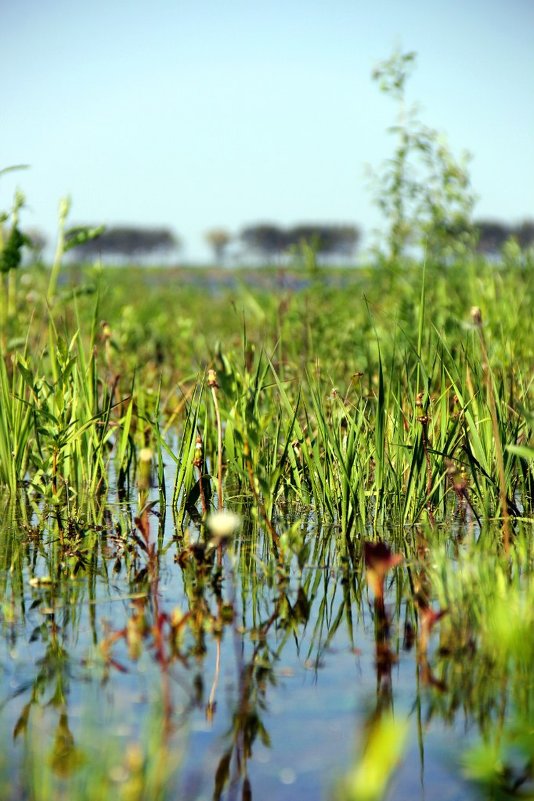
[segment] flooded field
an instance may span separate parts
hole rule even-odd
[[[178,521],[159,493],[151,491],[130,502],[88,507],[73,520],[50,509],[6,506],[2,527],[2,616],[1,663],[2,799],[55,799],[112,797],[128,799],[289,799],[376,798],[389,786],[386,799],[473,799],[481,796],[476,766],[497,750],[511,757],[500,777],[502,793],[532,790],[528,761],[532,716],[532,642],[486,642],[488,634],[476,619],[468,586],[473,557],[484,561],[476,542],[481,532],[459,527],[447,553],[438,543],[451,538],[446,532],[434,533],[432,548],[422,529],[408,532],[417,556],[403,555],[399,531],[372,543],[357,537],[347,540],[341,554],[337,532],[297,523],[274,559],[249,511],[241,508],[235,531],[223,543],[187,520]],[[463,610],[441,608],[446,590],[437,577],[444,562],[454,562],[458,583],[447,592],[463,592]],[[532,609],[518,622],[514,604],[528,601],[521,587],[519,597],[504,598],[511,618],[506,627],[517,637],[532,632]],[[487,608],[492,593],[482,587],[479,603]],[[499,626],[500,607],[493,605],[491,625]]]
[[[0,323],[0,480],[3,513],[0,523],[0,798],[4,801],[161,801],[173,800],[371,801],[527,798],[533,794],[534,615],[533,554],[534,487],[532,331],[525,323],[534,299],[531,267],[474,262],[452,266],[406,264],[401,273],[383,265],[350,271],[296,270],[293,278],[266,272],[192,275],[186,271],[82,268],[49,272],[41,266],[7,275],[10,305]]]

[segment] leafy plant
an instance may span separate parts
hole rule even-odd
[[[398,104],[397,123],[388,130],[397,139],[393,155],[376,177],[378,185],[376,201],[388,224],[386,258],[391,265],[397,265],[399,260],[415,252],[424,252],[432,262],[467,256],[475,242],[471,216],[474,200],[467,170],[467,157],[455,158],[443,136],[420,121],[415,107],[407,105],[406,86],[416,61],[416,53],[395,51],[390,58],[380,63],[373,72],[373,78],[378,84],[381,91]]]

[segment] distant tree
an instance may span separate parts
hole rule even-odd
[[[216,262],[220,263],[224,261],[225,253],[227,247],[231,241],[232,237],[228,231],[222,228],[209,229],[205,234],[205,240],[212,249],[214,254],[214,258]]]
[[[75,246],[73,250],[77,256],[93,257],[102,254],[131,258],[172,252],[180,248],[180,241],[169,228],[148,228],[133,226],[117,226],[108,228],[98,237],[81,243]],[[86,228],[73,228],[67,234],[71,237],[76,237],[78,231]]]
[[[301,224],[288,230],[286,236],[287,242],[292,245],[298,245],[305,243],[313,247],[318,254],[325,255],[341,255],[347,257],[353,255],[361,236],[359,228],[355,226],[344,226],[324,224]]]
[[[492,220],[479,220],[475,222],[475,226],[478,236],[477,250],[481,253],[489,255],[495,255],[500,253],[505,243],[514,232],[511,226],[500,221]]]
[[[286,248],[288,244],[286,232],[282,229],[275,225],[262,223],[244,228],[241,232],[240,239],[245,248],[250,251],[265,258],[270,258],[281,254]]]
[[[528,248],[534,245],[534,220],[530,219],[531,220],[525,220],[515,228],[514,232],[513,232],[521,248]]]

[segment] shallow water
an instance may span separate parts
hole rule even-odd
[[[408,721],[408,740],[385,797],[392,799],[462,799],[479,797],[461,773],[461,754],[497,712],[490,701],[461,677],[473,671],[476,686],[484,672],[468,654],[452,656],[444,649],[438,624],[424,653],[405,626],[412,614],[403,592],[403,567],[389,574],[384,618],[368,588],[362,563],[336,557],[331,547],[321,545],[323,533],[310,527],[303,535],[310,546],[307,560],[300,568],[296,556],[282,567],[268,557],[260,529],[248,522],[224,555],[218,572],[217,553],[190,547],[200,536],[193,524],[177,527],[170,508],[158,515],[158,505],[135,523],[137,506],[114,504],[99,512],[87,512],[84,523],[59,526],[54,516],[35,509],[6,522],[1,557],[0,717],[4,756],[0,764],[0,798],[76,798],[72,783],[94,780],[99,770],[118,798],[245,799],[313,800],[332,798],[341,779],[358,759],[367,733],[382,715],[393,712],[396,719]],[[142,774],[146,789],[135,796],[135,778]]]

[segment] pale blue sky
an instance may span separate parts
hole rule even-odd
[[[221,225],[236,233],[244,224],[263,221],[291,224],[306,221],[357,222],[368,232],[380,221],[368,188],[365,164],[377,165],[391,153],[392,142],[384,131],[393,120],[394,106],[370,80],[371,69],[397,46],[418,52],[418,68],[409,84],[409,97],[421,105],[424,122],[446,132],[453,151],[469,150],[474,156],[470,171],[479,200],[475,213],[515,221],[534,214],[534,0],[275,0],[260,2],[241,0],[91,0],[0,0],[0,66],[3,79],[0,118],[0,167],[27,162],[32,169],[0,179],[0,209],[7,208],[16,185],[26,192],[29,207],[24,220],[53,234],[59,198],[68,193],[73,198],[72,222],[142,223],[172,226],[185,242],[185,257],[197,259],[210,257],[202,239],[205,229]]]

